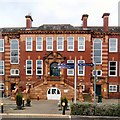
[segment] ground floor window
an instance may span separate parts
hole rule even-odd
[[[109,92],[117,92],[117,85],[109,85]]]
[[[0,90],[4,90],[4,83],[0,83]]]

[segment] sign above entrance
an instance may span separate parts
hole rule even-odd
[[[59,65],[58,63],[58,68],[61,69],[74,69],[75,65],[74,63],[60,63]],[[81,66],[94,66],[94,64],[92,63],[79,63],[76,65]]]
[[[59,65],[58,63],[58,68],[61,69],[74,69],[74,63],[60,63]]]

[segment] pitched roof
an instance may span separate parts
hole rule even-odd
[[[73,26],[69,24],[44,24],[38,27],[34,27],[27,29],[25,28],[27,27],[16,27],[4,28],[0,28],[0,32],[6,33],[10,33],[8,32],[12,33],[22,31],[28,31],[26,30],[37,31],[38,30],[45,31],[43,30],[48,31],[46,30],[51,31],[56,30],[57,31],[58,30],[63,31],[61,30],[65,31],[63,30],[67,31],[68,29],[68,31],[73,30],[71,31],[82,30],[87,30],[91,31],[89,30],[99,32],[105,32],[103,30],[103,26],[88,26],[87,28],[83,28],[80,26]],[[120,33],[120,27],[114,26],[110,26],[109,28],[109,32],[114,32],[112,33],[116,32],[114,33]]]

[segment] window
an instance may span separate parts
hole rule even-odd
[[[74,51],[74,37],[68,37],[67,40],[67,50],[70,51]]]
[[[0,60],[0,75],[4,75],[4,61]]]
[[[94,40],[93,49],[93,63],[100,64],[102,64],[102,43],[101,39],[97,38]]]
[[[109,76],[117,76],[117,62],[115,61],[109,61]]]
[[[85,37],[78,37],[78,51],[85,51]]]
[[[110,38],[109,41],[109,52],[117,52],[118,46],[118,39],[116,38]]]
[[[36,37],[36,51],[43,51],[43,38],[41,37]]]
[[[36,60],[36,75],[43,75],[43,60]]]
[[[4,52],[4,39],[0,39],[0,52]]]
[[[78,66],[78,75],[80,76],[84,76],[85,70],[85,66]],[[85,63],[85,61],[83,60],[78,60],[78,63]]]
[[[62,37],[57,37],[57,51],[63,51],[64,49],[64,38]]]
[[[46,50],[49,51],[53,51],[53,38],[51,37],[47,37],[46,40]]]
[[[96,70],[96,75],[98,76],[102,76],[102,70]],[[93,77],[95,75],[95,71],[93,69]]]
[[[82,91],[85,91],[85,85],[82,85]]]
[[[19,41],[16,39],[12,39],[10,43],[10,60],[11,64],[19,64]]]
[[[12,76],[19,76],[19,69],[11,69],[10,72]]]
[[[109,85],[109,92],[117,92],[117,85]]]
[[[4,83],[0,83],[0,90],[4,90]]]
[[[67,75],[72,76],[74,76],[74,69],[67,69]],[[74,60],[67,60],[67,63],[74,63]]]
[[[33,69],[32,66],[33,68],[33,61],[31,60],[26,60],[26,75],[32,75],[33,74],[33,70],[32,72]]]
[[[32,37],[26,37],[26,51],[32,51]]]

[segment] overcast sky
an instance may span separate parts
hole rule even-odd
[[[103,24],[103,19],[101,18],[104,12],[105,13],[110,13],[109,21],[109,25],[112,26],[117,26],[118,24],[118,3],[120,0],[0,0],[0,28],[3,27],[24,27],[25,25],[25,15],[30,14],[32,15],[33,21],[33,26],[39,26],[43,24],[70,24],[76,26],[81,26],[82,23],[81,18],[83,14],[88,14],[89,16],[88,21],[88,25],[91,26],[102,26]]]

